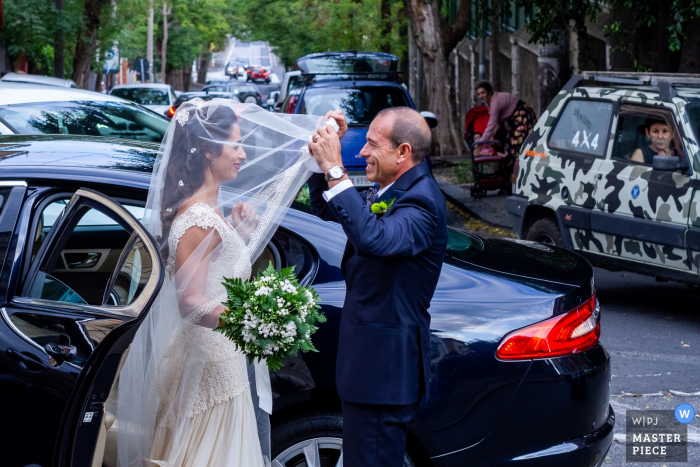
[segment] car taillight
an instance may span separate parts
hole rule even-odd
[[[168,109],[168,113],[170,117],[174,116],[175,112],[176,114],[176,109],[175,107],[171,107]]]
[[[293,114],[296,104],[297,96],[290,96],[289,100],[285,109],[284,113]]]
[[[549,358],[573,354],[584,351],[591,348],[598,342],[600,335],[599,310],[597,309],[596,294],[594,293],[585,303],[568,312],[511,332],[503,339],[496,352],[497,358],[504,360],[515,360]]]
[[[260,99],[262,99],[262,97],[263,97],[261,93],[258,94]]]

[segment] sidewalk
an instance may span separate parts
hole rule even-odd
[[[454,204],[485,223],[494,227],[512,229],[509,217],[506,210],[506,205],[507,195],[497,195],[498,191],[489,191],[486,197],[477,199],[470,196],[468,185],[456,185],[437,175],[435,178],[439,187],[447,199]]]

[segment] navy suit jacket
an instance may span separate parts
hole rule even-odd
[[[386,214],[379,216],[372,213],[365,201],[366,192],[361,194],[354,189],[347,189],[336,195],[327,203],[319,196],[327,185],[320,174],[310,181],[312,208],[320,218],[339,221],[348,238],[341,266],[347,289],[341,320],[337,359],[336,384],[341,399],[356,403],[394,405],[404,405],[419,402],[424,395],[427,400],[431,357],[429,305],[438,281],[447,244],[446,205],[445,199],[428,170],[427,164],[424,160],[402,175],[377,201],[396,200]]]

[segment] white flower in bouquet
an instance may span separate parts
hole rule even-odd
[[[270,262],[267,269],[259,273],[257,278],[249,282],[238,279],[225,279],[223,283],[228,295],[228,300],[223,303],[226,308],[221,315],[221,325],[214,330],[227,336],[248,358],[251,363],[256,358],[267,358],[267,365],[273,371],[282,367],[284,357],[294,355],[298,352],[317,351],[311,341],[311,337],[317,330],[316,324],[326,322],[325,316],[319,312],[319,297],[312,288],[299,285],[293,267],[283,269],[278,273]]]

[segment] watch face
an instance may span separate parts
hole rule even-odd
[[[343,171],[341,167],[335,166],[336,167],[332,167],[329,172],[331,177],[335,179],[335,178],[339,178],[342,177],[343,173]]]

